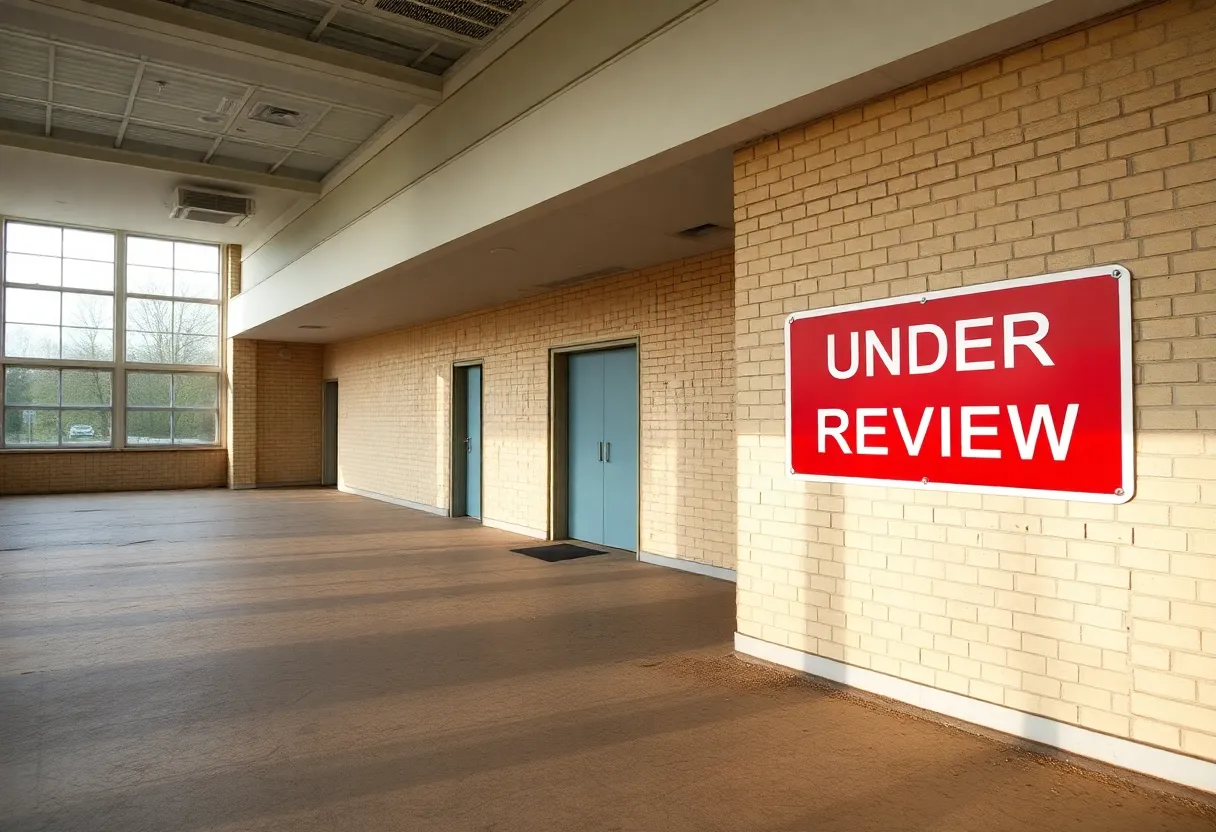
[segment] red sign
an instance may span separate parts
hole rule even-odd
[[[791,316],[786,325],[787,462],[792,477],[814,481],[856,483],[1122,503],[1133,496],[1131,309],[1130,273],[1122,265],[1095,268],[821,309]]]

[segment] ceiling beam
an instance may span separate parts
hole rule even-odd
[[[118,164],[127,165],[169,172],[203,180],[223,182],[238,185],[262,187],[309,196],[319,196],[322,188],[319,183],[183,160],[173,159],[104,146],[90,145],[22,133],[0,130],[0,145]]]
[[[146,66],[146,61],[141,60],[138,65],[132,82],[119,131],[115,140],[114,147],[120,149],[129,125],[134,105]]]
[[[18,25],[74,40],[96,40],[101,28],[120,50],[147,55],[152,61],[163,60],[213,73],[216,58],[231,62],[238,59],[264,76],[257,80],[264,85],[283,85],[284,81],[271,79],[271,73],[305,74],[312,82],[333,86],[337,81],[348,91],[327,97],[356,101],[361,90],[396,96],[402,103],[435,105],[442,99],[442,79],[431,74],[304,39],[254,27],[157,0],[0,0],[0,9]],[[194,58],[202,53],[209,56],[206,66]]]
[[[45,113],[45,119],[44,136],[49,137],[52,131],[52,122],[54,91],[55,61],[55,47],[52,43],[48,49],[48,68],[47,91],[47,101]]]
[[[335,0],[331,5],[322,18],[317,24],[309,35],[308,39],[315,42],[334,18],[343,5],[342,0]]]

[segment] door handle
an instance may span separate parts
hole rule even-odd
[[[602,462],[604,461],[604,442],[598,442],[598,447],[599,461]]]
[[[605,461],[610,463],[611,447],[611,443],[606,441],[605,446]]]

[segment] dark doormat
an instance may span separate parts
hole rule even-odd
[[[592,549],[576,545],[564,543],[516,549],[510,551],[551,563],[559,561],[571,560],[606,553],[605,551]]]

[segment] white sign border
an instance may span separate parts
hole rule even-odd
[[[999,495],[1113,504],[1122,504],[1131,500],[1135,493],[1134,458],[1134,434],[1131,271],[1121,264],[1111,264],[1021,278],[994,281],[961,287],[821,308],[788,315],[784,326],[785,352],[785,462],[789,478],[800,481],[909,488],[925,490]],[[927,303],[933,300],[1101,276],[1110,277],[1119,281],[1121,438],[1121,487],[1111,494],[983,486],[952,483],[925,482],[921,480],[896,480],[804,474],[795,473],[792,461],[790,343],[790,329],[793,322],[803,319],[890,306]]]

